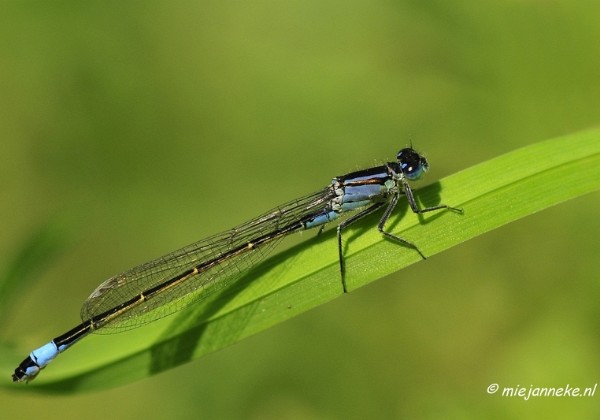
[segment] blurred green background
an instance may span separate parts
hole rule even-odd
[[[0,267],[6,267],[39,229],[50,229],[48,252],[42,254],[36,283],[25,285],[9,300],[10,316],[0,320],[0,339],[14,352],[0,378],[6,384],[13,368],[32,349],[76,324],[81,303],[102,280],[144,261],[249,219],[276,205],[326,185],[333,176],[393,158],[398,149],[411,143],[426,154],[432,166],[426,183],[529,143],[599,125],[600,117],[600,3],[591,1],[398,1],[301,1],[3,2],[0,6],[0,196]],[[9,418],[230,418],[486,418],[599,417],[598,392],[595,398],[540,398],[527,401],[487,394],[486,386],[593,386],[600,378],[600,284],[598,194],[593,194],[545,211],[454,248],[224,350],[152,378],[109,391],[80,395],[39,395],[17,386],[0,390],[2,417]]]

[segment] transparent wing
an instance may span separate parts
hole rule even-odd
[[[335,195],[333,188],[329,187],[318,192],[287,203],[230,230],[207,238],[110,278],[95,289],[81,308],[81,316],[84,321],[102,314],[154,287],[159,285],[207,261],[215,260],[265,234],[273,232],[326,210],[329,202]],[[247,270],[265,257],[281,238],[280,236],[254,248],[248,248],[232,257],[223,259],[220,263],[207,266],[177,285],[164,291],[141,304],[132,307],[104,325],[96,333],[113,333],[135,328],[173,313],[191,304],[204,299],[236,281]]]

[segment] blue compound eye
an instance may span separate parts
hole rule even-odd
[[[428,169],[428,163],[426,159],[412,148],[406,148],[399,151],[397,155],[397,160],[401,170],[405,177],[410,180],[418,180]]]

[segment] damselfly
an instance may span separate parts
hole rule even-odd
[[[408,181],[416,180],[429,169],[427,159],[411,148],[403,148],[397,155],[397,161],[336,177],[328,186],[317,192],[289,202],[230,230],[210,237],[110,278],[96,288],[84,303],[81,312],[82,323],[71,330],[32,352],[15,370],[12,376],[13,381],[30,381],[59,354],[92,332],[113,333],[135,328],[173,313],[192,303],[202,301],[212,294],[236,282],[252,266],[262,259],[280,239],[293,232],[318,227],[322,230],[326,223],[334,221],[349,211],[359,211],[337,225],[338,252],[343,292],[347,291],[345,279],[345,264],[342,245],[342,231],[354,222],[386,206],[377,228],[385,237],[412,249],[425,258],[417,246],[410,242],[384,230],[385,226],[401,195],[405,195],[412,211],[417,214],[444,209],[462,213],[461,209],[451,207],[444,204],[419,209]]]

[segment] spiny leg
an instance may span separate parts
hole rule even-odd
[[[450,207],[450,206],[443,204],[422,209],[417,206],[412,190],[410,186],[406,181],[407,180],[402,179],[403,188],[409,204],[411,209],[414,213],[419,214],[442,209],[446,209],[452,211],[456,213],[463,214],[463,210],[459,208]]]
[[[342,230],[349,226],[355,222],[372,213],[380,208],[385,202],[379,202],[358,213],[347,219],[338,225],[337,230],[338,247],[339,257],[340,269],[342,280],[343,292],[347,294],[347,289],[345,279],[345,262],[343,254],[342,241]]]
[[[385,225],[397,203],[399,198],[399,194],[395,194],[390,201],[390,203],[386,209],[378,225],[378,230],[386,237],[412,249],[418,252],[422,259],[426,259],[425,255],[420,250],[416,245],[411,242],[397,236],[389,232],[384,231]],[[444,204],[436,206],[428,207],[421,209],[417,206],[411,187],[403,178],[402,180],[403,188],[412,211],[417,214],[420,214],[432,211],[444,209],[463,214],[463,210],[458,208],[451,207]]]
[[[397,236],[389,232],[384,231],[385,225],[389,218],[397,203],[399,198],[399,194],[394,194],[391,199],[389,204],[384,213],[378,225],[378,229],[381,234],[388,238],[405,246],[413,249],[418,252],[422,259],[427,259],[424,255],[415,244]]]
[[[343,254],[342,241],[342,230],[369,214],[377,210],[385,204],[385,202],[379,202],[351,217],[340,224],[337,229],[338,245],[340,268],[342,279],[343,292],[347,294],[347,289],[345,279],[345,262]],[[418,252],[422,259],[426,259],[425,256],[415,244],[384,230],[385,225],[390,217],[399,199],[399,193],[396,192],[392,197],[386,209],[379,222],[378,227],[379,232],[388,238],[409,248],[413,249]],[[403,178],[402,182],[404,191],[412,211],[417,214],[420,214],[432,211],[444,209],[452,211],[456,213],[463,214],[463,210],[459,208],[455,208],[444,204],[436,206],[428,207],[421,209],[417,206],[415,199],[409,184]]]

